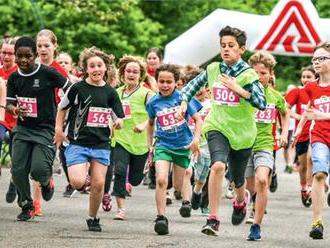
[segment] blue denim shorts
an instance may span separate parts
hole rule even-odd
[[[330,155],[330,149],[326,144],[319,142],[317,142],[312,144],[312,154],[313,170],[312,168],[313,175],[319,172],[322,172],[328,175],[329,171]]]
[[[66,161],[68,167],[73,165],[80,164],[93,161],[94,160],[106,166],[110,166],[110,150],[106,149],[97,149],[70,144],[66,147],[65,151],[65,155]]]

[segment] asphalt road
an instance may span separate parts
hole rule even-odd
[[[153,223],[156,213],[154,197],[154,191],[142,185],[133,189],[133,196],[127,200],[127,221],[114,221],[115,205],[110,213],[106,213],[100,210],[100,215],[103,231],[99,233],[88,232],[85,221],[88,205],[88,195],[77,194],[71,199],[61,197],[65,186],[65,176],[55,176],[56,189],[54,197],[50,202],[43,202],[43,210],[44,216],[35,218],[31,221],[24,223],[15,221],[19,210],[16,203],[11,204],[5,203],[5,194],[9,181],[10,174],[8,169],[3,169],[0,179],[0,247],[78,247],[132,247],[136,248],[143,247],[229,247],[315,247],[330,247],[330,208],[325,205],[324,218],[325,231],[323,240],[312,240],[307,236],[310,230],[312,211],[302,206],[300,199],[298,173],[288,174],[282,173],[284,165],[281,155],[278,162],[279,180],[279,187],[277,193],[271,193],[266,215],[262,227],[262,242],[252,242],[246,241],[250,226],[244,223],[239,226],[232,226],[230,221],[232,209],[230,200],[222,199],[220,213],[220,235],[216,237],[205,236],[201,232],[201,227],[205,222],[205,217],[201,215],[199,211],[194,211],[191,218],[185,219],[180,216],[178,210],[181,202],[176,201],[166,210],[170,223],[170,235],[164,236],[157,236],[153,230]]]

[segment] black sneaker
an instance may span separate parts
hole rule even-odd
[[[193,191],[192,196],[191,202],[192,208],[192,209],[196,210],[200,207],[201,203],[202,195],[201,193],[197,194],[197,193]]]
[[[276,175],[276,173],[272,175],[270,187],[270,192],[275,193],[278,187],[277,173]]]
[[[324,230],[321,220],[319,220],[315,222],[312,225],[312,229],[309,234],[310,237],[314,239],[323,239],[323,228]]]
[[[303,205],[308,208],[312,205],[311,190],[301,190],[301,200]]]
[[[238,202],[236,198],[233,203],[232,223],[234,225],[238,225],[242,223],[246,215],[247,210],[247,206],[250,201],[250,194],[248,190],[246,190],[243,202]]]
[[[219,228],[220,222],[218,220],[212,219],[207,219],[207,221],[205,225],[203,226],[201,231],[202,233],[207,235],[218,236],[219,234]]]
[[[181,206],[179,210],[180,215],[185,218],[187,218],[191,216],[191,211],[192,207],[189,201],[183,201]]]
[[[329,193],[328,192],[327,203],[330,208],[330,192]]]
[[[182,196],[180,191],[174,191],[174,195],[176,200],[182,200]]]
[[[89,232],[90,231],[96,232],[100,232],[102,231],[99,221],[101,220],[98,218],[90,218],[86,220]]]
[[[14,183],[10,181],[10,182],[7,193],[6,194],[6,201],[7,203],[11,203],[15,201],[17,193],[17,189]]]
[[[17,221],[27,221],[33,218],[35,214],[34,209],[32,202],[31,204],[27,204],[26,206],[22,207],[22,211],[17,217]]]
[[[49,181],[48,185],[46,186],[42,186],[41,184],[41,188],[42,196],[45,201],[49,201],[52,197],[54,193],[54,180],[51,178]]]
[[[69,198],[73,197],[73,196],[77,191],[77,190],[73,188],[69,183],[66,187],[64,192],[63,193],[63,197],[65,197]]]
[[[165,216],[161,215],[157,215],[157,217],[155,221],[154,229],[157,234],[160,235],[165,235],[169,233],[168,223],[168,219]]]
[[[156,184],[152,182],[150,182],[148,186],[149,189],[156,189]]]

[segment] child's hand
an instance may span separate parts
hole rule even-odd
[[[194,155],[198,155],[200,153],[199,144],[200,143],[199,138],[194,138],[189,148]]]
[[[229,76],[225,74],[220,74],[222,75],[219,75],[218,79],[222,84],[223,82],[223,85],[235,92],[237,92],[237,86],[235,78]]]
[[[67,141],[67,137],[66,136],[62,130],[55,129],[55,132],[53,144],[55,144],[57,149],[58,147],[59,149],[60,145],[64,142],[62,141]]]
[[[113,126],[114,129],[121,129],[123,126],[123,120],[120,118],[119,118],[115,120]]]
[[[146,124],[144,123],[139,123],[141,124],[137,124],[133,129],[134,132],[136,133],[140,133],[144,131],[146,127]]]
[[[187,110],[187,103],[186,101],[182,101],[180,107],[177,112],[175,118],[176,116],[176,119],[180,121],[184,119],[185,118],[185,114]]]
[[[286,134],[282,134],[279,139],[279,146],[282,147],[286,147],[288,143],[288,137],[287,139],[288,135]]]

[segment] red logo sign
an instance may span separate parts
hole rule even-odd
[[[315,46],[321,42],[321,40],[318,34],[312,24],[301,3],[297,1],[293,0],[288,2],[284,7],[269,30],[256,47],[256,50],[267,50],[271,52],[275,50],[277,46],[282,45],[284,49],[284,52],[291,53],[300,52],[298,53],[312,54]],[[291,31],[294,27],[298,31],[294,33]]]

